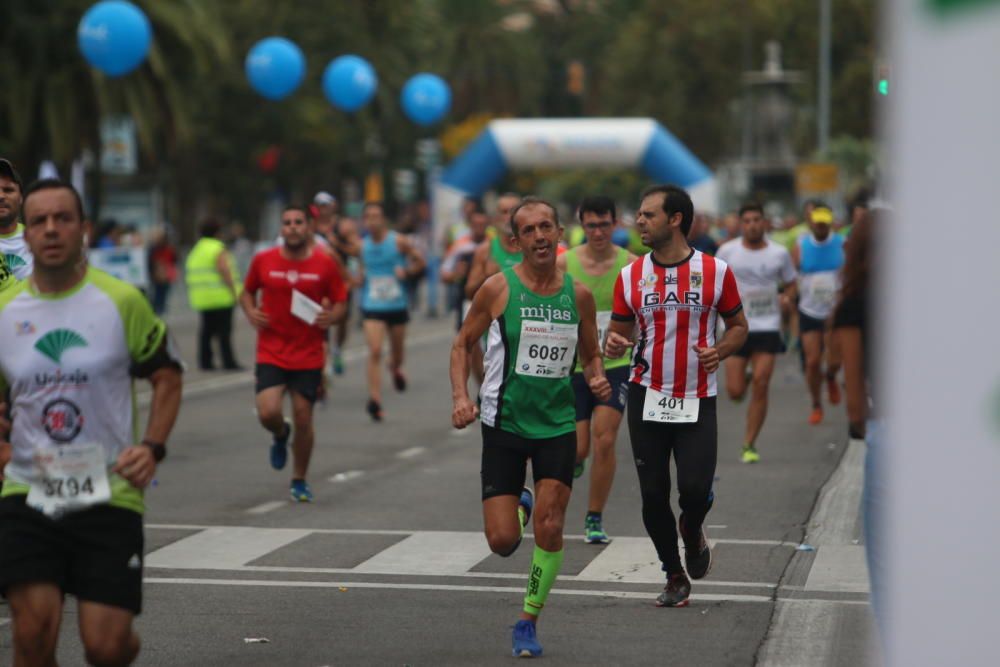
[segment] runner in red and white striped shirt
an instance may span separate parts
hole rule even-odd
[[[611,321],[605,343],[606,357],[618,358],[634,343],[627,412],[631,443],[641,488],[643,520],[667,575],[667,584],[657,600],[658,606],[686,606],[690,593],[690,577],[698,580],[707,574],[711,564],[711,552],[702,527],[713,500],[712,486],[717,460],[716,375],[720,361],[740,349],[747,336],[748,329],[734,275],[725,262],[691,249],[686,238],[693,220],[693,204],[685,190],[667,185],[648,188],[642,196],[636,224],[644,242],[652,251],[624,268],[616,283]],[[671,452],[675,458],[681,515],[677,526],[671,509],[669,463]],[[678,545],[678,526],[684,543],[687,575],[681,563]],[[716,320],[721,315],[726,325],[726,333],[716,342]]]

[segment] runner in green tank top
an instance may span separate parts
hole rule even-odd
[[[524,262],[489,278],[476,295],[452,348],[450,373],[453,393],[453,427],[463,428],[474,422],[479,411],[468,395],[469,352],[489,329],[485,381],[481,389],[483,446],[481,475],[485,533],[492,552],[509,557],[519,544],[537,496],[538,509],[534,526],[535,547],[521,619],[515,624],[512,641],[514,656],[539,656],[541,652],[534,625],[561,566],[563,555],[562,525],[570,495],[576,448],[573,399],[570,377],[577,345],[589,388],[604,401],[612,391],[605,376],[597,336],[594,300],[588,289],[556,268],[556,250],[562,231],[555,208],[542,200],[524,199],[511,213],[513,239],[524,251]],[[531,461],[535,492],[524,485],[527,461]]]
[[[479,244],[473,257],[465,287],[467,299],[472,299],[486,279],[506,268],[510,268],[522,260],[521,250],[513,239],[510,221],[510,213],[522,199],[517,194],[505,193],[498,198],[493,223],[494,236]]]
[[[575,396],[577,450],[574,477],[580,477],[584,471],[584,465],[593,443],[593,456],[590,477],[588,508],[584,523],[584,539],[591,544],[606,544],[611,540],[603,528],[603,512],[609,496],[616,468],[615,444],[625,405],[630,360],[626,357],[616,359],[604,358],[604,366],[612,391],[610,399],[599,401],[588,388],[579,363],[571,380]],[[557,265],[592,292],[596,304],[598,336],[602,342],[610,320],[615,282],[622,268],[637,258],[611,241],[612,235],[618,223],[614,201],[610,197],[592,196],[584,199],[578,210],[586,242],[558,257]]]

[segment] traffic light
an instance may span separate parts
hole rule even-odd
[[[880,63],[876,65],[875,78],[875,90],[878,95],[885,96],[889,96],[890,86],[890,78],[891,70],[888,64]]]

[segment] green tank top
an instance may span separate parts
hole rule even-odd
[[[528,290],[511,268],[504,272],[510,290],[507,304],[500,317],[491,323],[484,362],[486,371],[484,382],[481,388],[481,419],[487,425],[531,439],[551,438],[575,431],[575,399],[570,376],[575,357],[579,319],[572,276],[565,274],[562,290],[552,296],[541,296]]]
[[[567,273],[589,289],[593,295],[596,307],[599,343],[602,342],[608,326],[613,305],[613,293],[615,283],[620,272],[629,262],[629,252],[623,248],[617,248],[617,254],[613,268],[602,275],[596,276],[586,273],[578,257],[578,249],[575,248],[566,253]],[[625,355],[617,360],[604,357],[603,361],[605,369],[628,366],[630,362],[629,356]],[[574,372],[582,372],[582,367],[578,360]]]
[[[514,253],[506,251],[499,238],[496,237],[491,240],[491,257],[497,264],[501,271],[512,267],[516,264],[522,262],[522,252],[516,252]]]

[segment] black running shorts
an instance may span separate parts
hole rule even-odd
[[[316,402],[322,381],[322,369],[288,370],[275,365],[258,363],[255,370],[256,382],[256,393],[275,386],[285,386],[290,390],[302,396],[312,403]]]
[[[102,505],[65,515],[56,521],[25,505],[26,496],[18,495],[0,499],[0,594],[6,595],[10,586],[34,582],[55,584],[65,593],[73,595],[79,599],[125,609],[137,615],[141,612],[144,537],[142,516],[136,512],[106,505]]]
[[[409,315],[407,310],[403,310],[387,311],[376,311],[362,310],[362,316],[364,320],[373,320],[385,322],[388,326],[406,325],[409,321]]]
[[[750,332],[743,346],[733,355],[747,358],[751,357],[753,353],[757,352],[770,354],[774,355],[783,353],[787,350],[780,332],[774,331],[766,331],[764,332]]]
[[[483,500],[500,495],[510,495],[519,496],[525,483],[527,461],[531,461],[533,478],[536,482],[542,479],[555,479],[572,488],[576,452],[576,431],[551,438],[539,439],[530,439],[482,424],[483,447],[481,473]]]
[[[628,393],[627,385],[630,375],[630,366],[621,366],[606,371],[606,376],[611,386],[611,397],[606,401],[600,401],[594,396],[589,387],[582,372],[573,374],[571,381],[575,396],[576,414],[576,422],[590,420],[596,407],[603,406],[613,408],[620,413],[624,412]]]
[[[822,332],[826,330],[826,322],[825,320],[812,317],[799,310],[799,327],[800,335],[814,331]]]

